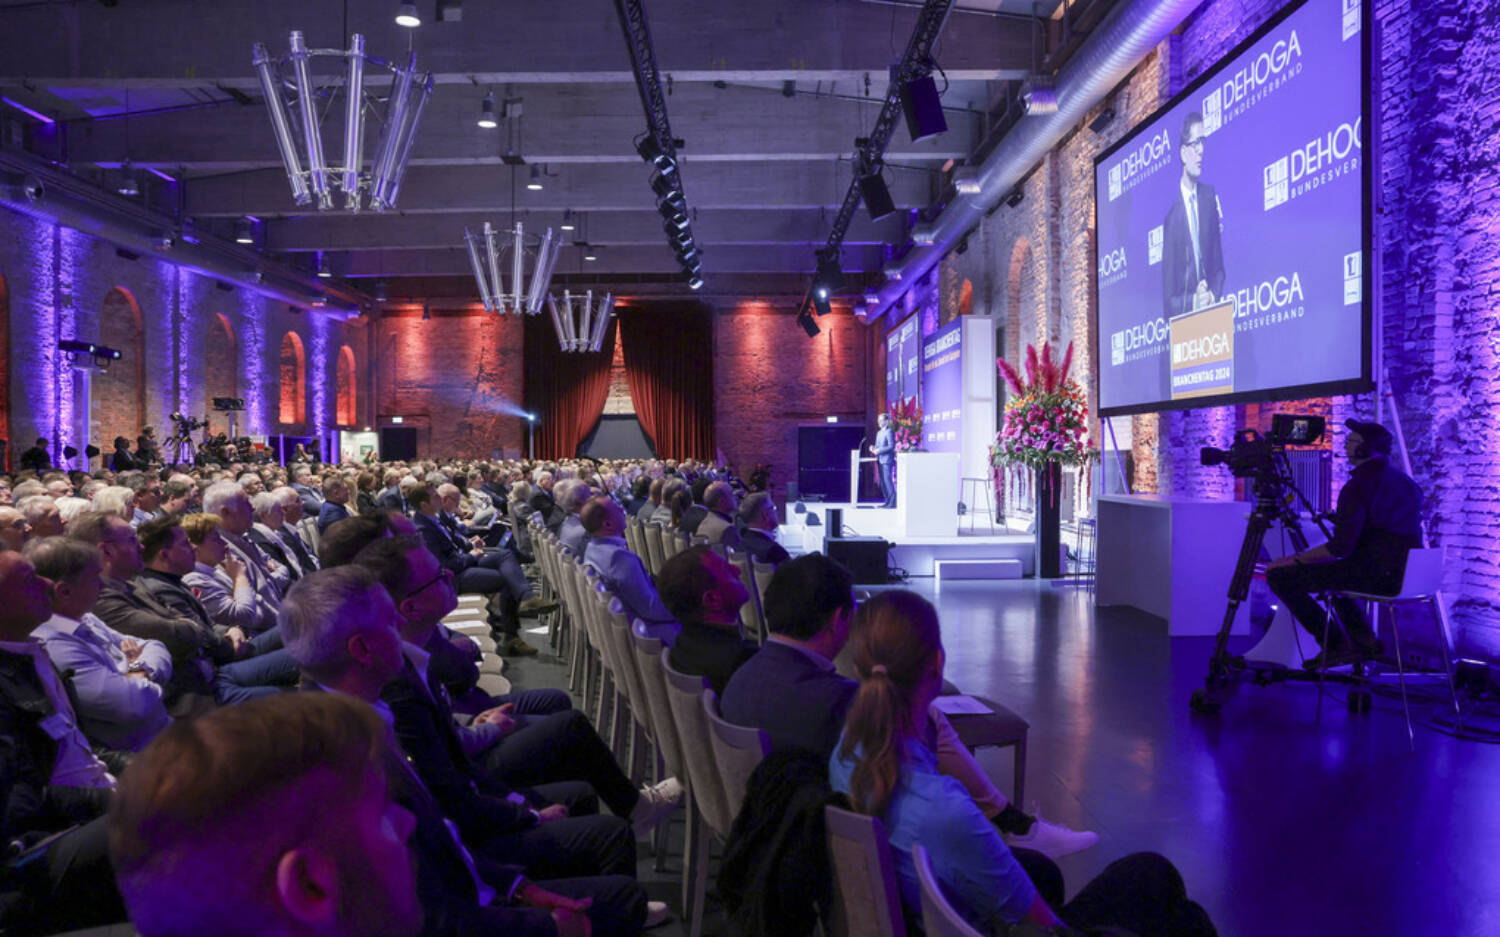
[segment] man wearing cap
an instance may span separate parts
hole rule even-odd
[[[1267,584],[1319,643],[1325,634],[1325,612],[1311,594],[1331,590],[1350,590],[1378,594],[1396,594],[1401,590],[1408,550],[1421,546],[1421,490],[1411,478],[1389,464],[1392,436],[1381,424],[1348,418],[1345,450],[1354,468],[1338,497],[1332,538],[1328,542],[1272,562],[1267,569]],[[1341,594],[1332,600],[1343,634],[1337,626],[1329,630],[1329,645],[1305,664],[1311,670],[1378,655],[1382,648],[1357,604]]]

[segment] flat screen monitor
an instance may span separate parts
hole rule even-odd
[[[1371,388],[1371,133],[1366,5],[1360,0],[1304,0],[1291,4],[1095,161],[1099,410],[1103,416],[1358,392]]]

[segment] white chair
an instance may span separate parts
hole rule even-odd
[[[829,931],[830,937],[907,937],[891,850],[884,827],[878,819],[829,806],[825,810],[825,823],[833,882],[833,894]]]
[[[1410,746],[1414,749],[1414,736],[1406,688],[1406,677],[1402,657],[1397,608],[1425,605],[1431,610],[1437,631],[1437,641],[1455,713],[1459,712],[1452,662],[1452,646],[1441,602],[1440,592],[1445,562],[1445,547],[1413,549],[1409,552],[1401,589],[1397,594],[1388,596],[1345,590],[1341,594],[1355,601],[1364,603],[1367,609],[1376,612],[1371,626],[1378,632],[1380,612],[1389,610],[1387,618],[1393,639],[1399,681]]]
[[[929,855],[924,847],[919,844],[912,847],[913,862],[919,879],[923,928],[928,937],[983,937],[982,933],[967,923],[946,898],[932,870]]]

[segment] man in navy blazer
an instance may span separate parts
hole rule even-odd
[[[663,602],[640,558],[630,551],[624,537],[626,519],[623,507],[611,498],[602,495],[591,498],[580,513],[581,521],[589,536],[583,559],[615,593],[632,619],[641,621],[648,636],[657,638],[669,647],[673,644],[681,628]]]
[[[855,610],[852,575],[843,565],[817,552],[782,563],[768,586],[763,603],[770,636],[758,652],[736,670],[724,688],[720,704],[723,717],[734,724],[765,729],[774,749],[801,747],[829,756],[840,738],[846,714],[859,684],[836,673],[833,662],[847,641]]]

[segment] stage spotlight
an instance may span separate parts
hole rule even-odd
[[[250,245],[254,244],[254,226],[252,220],[247,217],[241,217],[236,223],[236,229],[235,242],[244,245]]]
[[[841,269],[839,258],[837,252],[831,253],[820,252],[815,280],[815,285],[824,288],[825,292],[831,294],[843,290],[846,284],[846,279]]]
[[[482,102],[481,113],[477,121],[477,126],[484,129],[495,129],[498,125],[495,112],[493,93],[488,91]]]
[[[408,28],[415,28],[420,26],[422,22],[415,3],[411,2],[404,2],[399,4],[395,20],[397,25]]]
[[[332,273],[323,254],[319,251],[316,274],[320,278],[332,278]]]
[[[684,264],[690,264],[699,259],[701,252],[699,248],[694,244],[677,249],[677,256],[680,262]]]
[[[564,212],[562,221],[559,227],[561,231],[570,232],[576,230],[576,225],[573,211],[567,208]]]
[[[653,171],[649,179],[649,184],[657,196],[666,197],[677,191],[677,186],[675,174],[669,174],[658,171]]]
[[[929,73],[905,83],[901,89],[901,100],[908,130],[913,143],[946,132],[947,126],[942,109],[940,96],[933,77]]]
[[[858,184],[865,206],[871,219],[877,221],[895,211],[895,204],[877,166],[860,178]]]
[[[388,286],[385,280],[376,280],[374,287],[374,298],[377,303],[384,303],[388,301]]]
[[[597,261],[598,257],[596,249],[591,246],[586,246],[583,255],[583,260],[587,262],[593,262]]]
[[[1116,112],[1112,103],[1106,103],[1102,108],[1100,112],[1089,124],[1091,131],[1097,135],[1103,133],[1106,128],[1110,125],[1116,116]]]
[[[531,191],[540,191],[544,188],[542,167],[535,165],[531,166],[529,181],[527,183],[526,188]]]
[[[812,304],[818,316],[827,316],[831,311],[831,296],[826,288],[819,286],[815,286],[811,293]]]
[[[797,322],[804,330],[809,337],[815,337],[820,334],[821,330],[815,320],[805,312],[804,312],[797,317]]]
[[[638,153],[644,161],[650,164],[661,173],[669,175],[675,173],[677,168],[674,159],[662,151],[655,138],[648,134],[637,144],[636,148]]]
[[[136,173],[131,160],[127,158],[120,167],[121,177],[116,189],[118,194],[128,197],[135,197],[141,195]]]
[[[704,284],[701,275],[691,273],[688,274],[685,282],[690,289],[696,291],[701,289]]]

